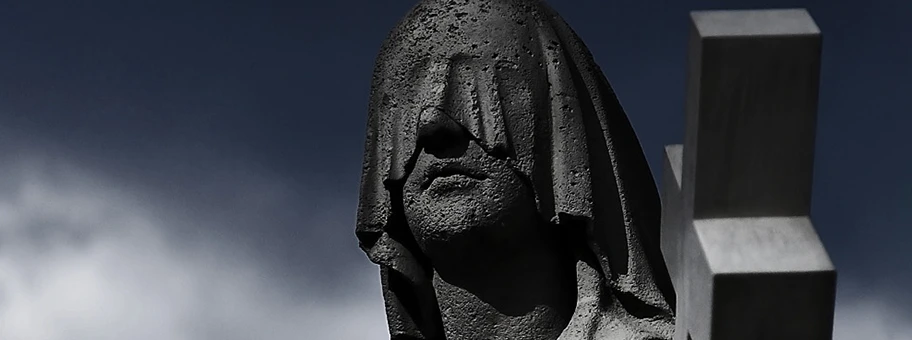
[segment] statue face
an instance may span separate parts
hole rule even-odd
[[[414,166],[403,188],[404,213],[412,232],[423,251],[433,259],[463,253],[467,250],[498,249],[509,251],[522,243],[538,225],[534,195],[532,190],[509,164],[507,160],[492,156],[469,137],[463,128],[438,111],[429,123],[425,120],[420,130],[419,143],[421,149]]]
[[[673,328],[673,292],[656,241],[660,204],[648,166],[625,114],[585,46],[560,17],[540,1],[514,0],[422,0],[391,34],[378,57],[372,85],[357,231],[361,248],[382,268],[390,332],[393,337],[443,339],[455,330],[476,332],[488,314],[460,312],[484,302],[504,313],[529,315],[512,301],[530,302],[533,295],[543,299],[534,306],[573,304],[576,300],[564,298],[578,293],[580,314],[567,307],[570,322],[566,327],[567,338],[669,338]],[[558,294],[528,294],[522,286],[498,279],[502,269],[544,269],[543,263],[557,259],[561,267],[566,256],[567,272],[550,275],[565,287],[546,290]],[[518,337],[528,335],[529,328],[500,324]],[[563,328],[557,318],[528,320],[549,320],[533,326]],[[452,338],[494,338],[487,336],[448,336]],[[548,285],[550,280],[529,280]],[[588,260],[577,262],[576,253]]]

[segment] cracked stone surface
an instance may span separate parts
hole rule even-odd
[[[660,203],[658,193],[636,135],[609,84],[581,40],[556,12],[538,0],[426,0],[419,2],[395,28],[381,48],[373,75],[356,232],[361,247],[380,270],[391,339],[525,339],[529,340],[622,339],[670,339],[674,330],[675,296],[659,246]]]

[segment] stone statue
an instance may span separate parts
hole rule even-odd
[[[390,333],[393,340],[584,339],[670,339],[674,329],[674,293],[659,247],[660,201],[653,178],[632,127],[608,83],[581,40],[553,10],[537,0],[424,0],[393,30],[380,51],[372,83],[365,153],[356,233],[362,249],[380,268]]]

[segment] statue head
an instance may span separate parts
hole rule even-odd
[[[442,339],[438,306],[430,279],[435,263],[456,257],[460,261],[477,261],[466,248],[490,255],[489,247],[507,251],[545,240],[562,243],[575,257],[578,285],[578,311],[591,310],[591,315],[572,321],[568,327],[591,334],[605,318],[622,319],[630,334],[644,334],[644,338],[667,338],[673,326],[673,291],[659,249],[660,204],[657,191],[637,138],[609,84],[580,39],[554,11],[536,0],[423,0],[395,28],[381,48],[372,83],[357,230],[360,246],[380,268],[392,339]]]

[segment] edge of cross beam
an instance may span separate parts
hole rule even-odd
[[[692,11],[690,14],[692,22],[701,38],[742,37],[785,36],[820,35],[820,30],[806,9],[795,8],[793,9],[739,10],[714,10]]]

